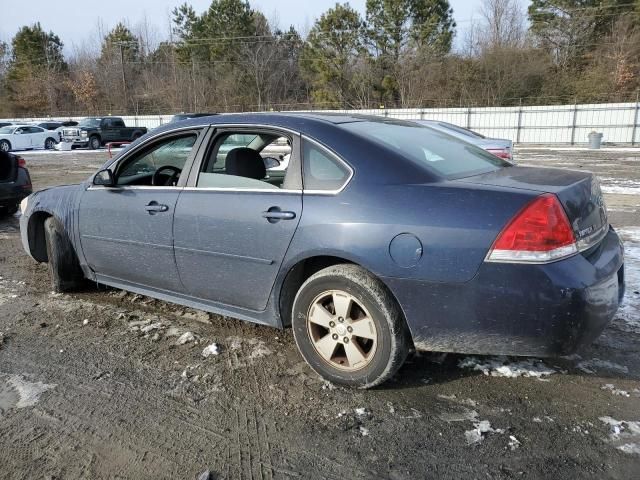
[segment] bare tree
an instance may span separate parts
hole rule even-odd
[[[483,0],[479,13],[480,15],[480,22],[475,28],[475,39],[478,43],[481,51],[490,50],[496,48],[518,48],[523,46],[526,36],[526,14],[519,0]]]

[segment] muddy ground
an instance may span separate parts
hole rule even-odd
[[[91,288],[72,295],[51,294],[45,265],[38,265],[23,253],[19,240],[17,216],[0,220],[0,479],[195,478],[208,469],[212,478],[239,479],[306,478],[349,479],[367,478],[620,479],[639,478],[640,464],[640,150],[587,151],[520,148],[517,156],[521,163],[593,170],[602,177],[612,224],[620,229],[627,245],[628,292],[626,305],[598,341],[575,357],[542,361],[455,356],[413,356],[390,383],[371,391],[346,390],[325,383],[309,369],[298,354],[291,333],[211,315],[116,290]],[[25,153],[36,189],[83,180],[105,160],[106,152],[43,153]],[[214,341],[220,348],[220,354],[203,359],[202,350]],[[189,331],[196,339],[179,346],[178,338]]]

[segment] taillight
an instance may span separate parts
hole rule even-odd
[[[533,263],[549,263],[572,255],[578,252],[575,236],[570,223],[564,210],[557,197],[552,194],[545,194],[536,198],[517,214],[498,236],[492,248],[487,256],[487,261],[498,262]]]
[[[18,156],[17,158],[18,162],[18,166],[23,168],[26,167],[26,162],[24,158]]]
[[[511,160],[512,156],[509,150],[505,149],[486,149],[486,151],[500,158],[507,160]]]

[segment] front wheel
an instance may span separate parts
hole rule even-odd
[[[83,279],[83,275],[74,249],[63,227],[55,217],[50,217],[45,220],[45,235],[48,263],[53,292],[65,292],[78,288],[81,284]]]
[[[334,383],[363,388],[371,388],[388,380],[402,365],[407,357],[410,341],[407,328],[397,303],[383,284],[366,270],[358,266],[345,264],[330,267],[313,274],[300,288],[294,302],[292,319],[294,336],[300,352],[312,369],[324,378]]]
[[[94,150],[96,150],[100,148],[101,146],[101,142],[100,138],[96,136],[91,136],[89,142],[89,147]]]
[[[6,140],[1,140],[0,143],[0,151],[5,152],[9,152],[11,149],[11,144]]]
[[[55,148],[56,142],[53,138],[47,138],[45,141],[44,147],[46,150],[50,150]]]

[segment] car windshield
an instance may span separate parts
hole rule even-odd
[[[100,118],[86,118],[81,120],[79,125],[85,127],[96,127],[100,126],[102,119]]]
[[[0,129],[0,134],[12,134],[15,129],[15,127],[11,126],[6,126],[1,128]]]
[[[460,178],[498,170],[511,164],[475,146],[434,129],[411,122],[397,121],[376,122],[372,121],[364,121],[342,124],[341,126],[374,142],[395,150],[408,159],[447,179]]]

